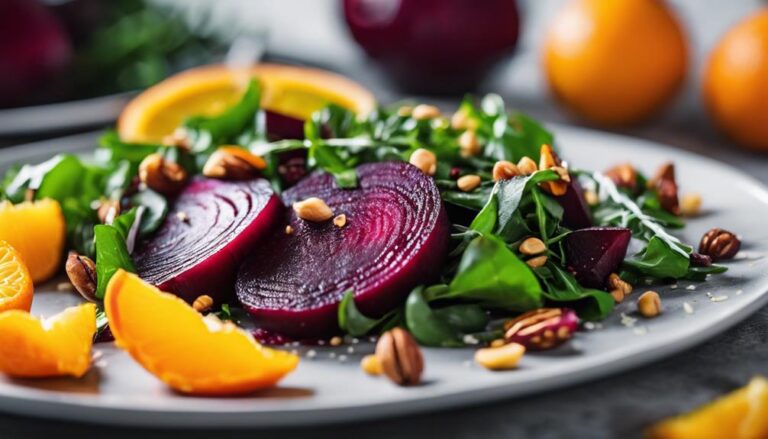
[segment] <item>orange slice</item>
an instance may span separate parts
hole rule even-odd
[[[125,350],[146,369],[175,390],[183,393],[203,395],[224,395],[243,394],[274,385],[298,365],[298,357],[292,354],[263,347],[256,342],[251,335],[229,322],[223,322],[212,316],[204,317],[185,302],[172,294],[164,293],[134,275],[121,270],[114,275],[108,285],[104,302],[111,329],[118,346]]]
[[[270,111],[298,119],[308,119],[312,113],[330,103],[336,104],[364,115],[375,108],[375,100],[372,94],[360,85],[344,77],[323,70],[301,67],[271,64],[258,64],[244,71],[229,69],[221,65],[204,66],[177,74],[146,90],[130,102],[123,111],[118,120],[118,131],[123,141],[136,142],[160,142],[166,135],[170,135],[187,118],[194,115],[214,116],[219,114],[232,105],[240,98],[250,77],[257,77],[263,86],[262,107]]]
[[[91,351],[93,336],[96,330],[96,306],[89,303],[67,309],[59,314],[47,319],[38,319],[26,312],[14,310],[0,313],[0,372],[17,377],[49,377],[70,375],[76,377],[81,377],[89,370],[91,362]]]
[[[6,242],[0,240],[0,312],[10,310],[30,311],[33,295],[33,285],[29,271],[22,259],[21,254]]]
[[[54,275],[60,267],[65,241],[65,221],[59,203],[53,200],[46,199],[33,202],[26,202],[14,205],[7,201],[0,202],[0,240],[6,241],[18,251],[27,267],[34,283],[44,282]]]
[[[754,377],[749,384],[688,414],[678,416],[665,420],[654,426],[647,432],[646,437],[650,439],[724,438],[733,439],[755,439],[768,437],[768,380],[762,377]]]

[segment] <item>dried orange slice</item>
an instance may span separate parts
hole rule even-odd
[[[134,142],[158,142],[171,133],[187,118],[194,115],[214,116],[221,113],[240,98],[250,77],[257,77],[263,86],[262,107],[273,112],[299,119],[307,119],[315,111],[330,103],[336,104],[362,114],[370,112],[375,106],[375,100],[372,94],[360,85],[344,77],[323,70],[301,67],[272,64],[259,64],[243,71],[230,69],[221,65],[204,66],[177,74],[146,90],[130,102],[123,111],[118,120],[118,131],[122,140]]]
[[[121,270],[115,274],[108,285],[104,303],[111,330],[118,346],[125,350],[146,369],[175,390],[183,393],[203,395],[227,395],[247,393],[274,385],[298,365],[298,356],[289,353],[262,347],[247,333],[230,322],[223,322],[212,316],[204,317],[185,302],[172,294],[164,293],[134,275]]]
[[[96,329],[96,308],[94,304],[84,304],[79,306],[69,308],[54,316],[46,319],[39,319],[26,312],[14,310],[0,313],[0,372],[17,377],[27,377],[82,376],[90,369],[92,340]]]
[[[30,311],[33,294],[33,283],[28,269],[24,263],[21,254],[5,241],[0,240],[0,312],[10,310],[15,310]]]
[[[7,201],[0,202],[0,240],[6,241],[18,251],[29,270],[33,283],[39,283],[48,280],[60,267],[65,241],[66,225],[59,203],[53,200],[46,199],[41,201],[19,203],[15,205]]]

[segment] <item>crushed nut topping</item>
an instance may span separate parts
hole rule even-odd
[[[504,160],[500,160],[495,163],[492,172],[492,177],[494,181],[498,181],[503,180],[510,179],[521,175],[522,173],[518,166],[513,163],[509,161]]]
[[[188,175],[185,169],[178,164],[174,162],[166,160],[161,154],[156,153],[146,156],[139,166],[139,177],[141,182],[151,189],[167,196],[175,195],[183,189],[187,181]]]
[[[417,167],[425,174],[431,176],[435,174],[437,167],[437,156],[432,152],[423,148],[419,148],[412,153],[409,160],[409,163]]]
[[[457,186],[461,191],[466,192],[470,192],[480,186],[481,182],[481,178],[477,175],[469,174],[471,175],[467,175],[460,177],[457,181]]]
[[[527,176],[532,174],[538,171],[538,165],[531,158],[526,156],[520,159],[517,164],[517,167],[521,174]]]
[[[334,217],[333,221],[334,225],[340,228],[342,228],[346,225],[347,221],[346,215],[345,214],[341,214]]]
[[[334,215],[332,210],[321,198],[312,197],[305,200],[293,203],[293,208],[298,217],[301,219],[312,222],[322,222],[331,219]]]
[[[197,297],[193,303],[193,307],[197,312],[203,313],[211,309],[213,305],[214,301],[210,296],[206,295],[202,295]]]

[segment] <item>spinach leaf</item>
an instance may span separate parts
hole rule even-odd
[[[669,242],[659,237],[652,237],[645,248],[637,255],[627,259],[624,262],[625,267],[632,269],[644,275],[660,279],[669,278],[680,278],[686,276],[689,270],[690,262],[689,255],[690,249],[679,243],[679,248],[685,249],[686,253],[682,254],[678,251],[670,247]]]
[[[515,311],[526,311],[540,306],[542,293],[540,285],[529,267],[523,262],[498,238],[492,235],[475,237],[470,243],[462,256],[456,275],[449,285],[449,290],[443,297],[474,302],[486,307]]]
[[[96,257],[97,289],[95,295],[98,299],[103,299],[106,292],[106,288],[113,275],[120,269],[130,272],[136,271],[129,253],[126,242],[128,231],[131,227],[137,213],[133,210],[128,213],[117,217],[113,225],[95,225],[94,230],[94,238]]]
[[[431,346],[456,347],[464,345],[459,338],[460,336],[458,332],[452,328],[448,322],[433,312],[423,295],[424,287],[420,286],[413,290],[406,301],[405,310],[405,319],[408,329],[420,344]]]
[[[546,266],[535,271],[540,280],[545,284],[546,288],[543,294],[547,300],[557,302],[558,306],[567,306],[575,309],[580,317],[587,320],[601,320],[613,311],[615,302],[612,296],[604,291],[582,287],[575,278],[556,264],[548,262]]]
[[[365,335],[369,333],[378,326],[382,324],[387,318],[375,319],[370,318],[362,314],[357,308],[354,302],[354,293],[351,291],[346,291],[339,305],[338,312],[338,317],[339,327],[346,333],[352,336],[357,337]]]
[[[130,202],[133,206],[143,206],[147,209],[142,216],[140,230],[139,232],[141,236],[148,236],[155,232],[163,223],[169,211],[169,204],[166,198],[149,188],[145,188],[131,197]]]

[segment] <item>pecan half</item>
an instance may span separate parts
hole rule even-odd
[[[617,187],[628,189],[633,192],[637,190],[637,172],[631,164],[626,163],[616,165],[605,171],[604,175],[613,181]]]
[[[517,343],[533,350],[543,350],[553,348],[570,339],[578,327],[578,318],[573,310],[565,308],[541,308],[523,314],[505,323],[505,340],[509,343]]]
[[[238,147],[228,147],[219,147],[209,158],[203,168],[203,175],[210,178],[230,180],[247,180],[252,179],[260,175],[260,171],[266,167],[266,162],[260,157]]]
[[[174,162],[166,160],[161,154],[155,153],[147,156],[141,163],[139,167],[139,177],[142,183],[146,184],[149,188],[168,196],[173,196],[182,190],[186,183],[188,176],[186,170],[181,166]]]
[[[395,328],[382,334],[377,343],[376,348],[376,356],[380,359],[382,372],[390,379],[398,385],[415,385],[419,383],[424,366],[422,353],[417,343],[408,332],[401,328]]]
[[[89,301],[93,302],[97,301],[95,294],[97,287],[96,269],[95,264],[89,257],[82,256],[72,250],[68,256],[65,266],[66,273],[70,281],[74,287],[83,298]]]
[[[663,209],[675,215],[680,215],[680,207],[678,193],[678,187],[676,181],[674,164],[671,162],[667,162],[660,167],[654,177],[648,181],[648,187],[655,190],[661,206]]]
[[[740,249],[741,243],[740,239],[733,233],[723,229],[717,228],[713,228],[705,233],[702,238],[699,245],[699,253],[708,256],[714,261],[733,258],[737,254]]]

